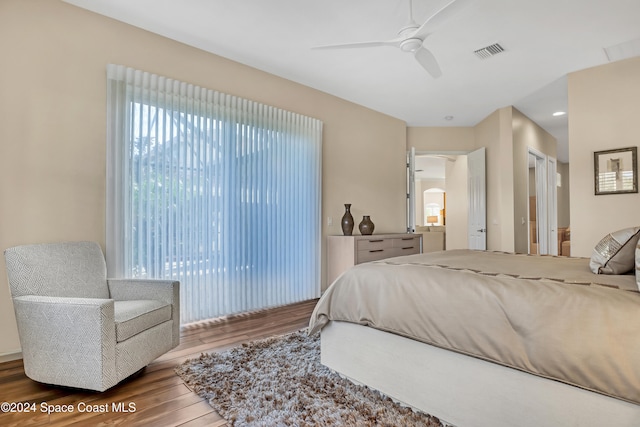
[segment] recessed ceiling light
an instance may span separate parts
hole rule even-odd
[[[559,111],[554,113],[553,114],[554,117],[561,116],[565,115],[567,113],[563,111]]]

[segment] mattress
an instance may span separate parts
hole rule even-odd
[[[640,404],[640,298],[633,275],[595,275],[589,271],[589,259],[518,255],[492,252],[458,250],[394,258],[355,266],[341,275],[321,297],[311,317],[309,333],[317,332],[331,320],[345,321],[368,326],[461,353],[635,403]]]

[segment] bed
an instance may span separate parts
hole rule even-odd
[[[321,355],[323,364],[356,382],[368,385],[403,403],[440,418],[444,423],[461,427],[532,426],[640,426],[640,295],[634,274],[592,274],[587,258],[532,256],[480,251],[456,250],[394,258],[355,266],[338,278],[321,297],[311,317],[309,333],[321,332]]]

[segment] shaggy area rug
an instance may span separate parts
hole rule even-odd
[[[399,405],[372,389],[354,384],[320,364],[319,333],[309,337],[305,330],[291,334],[252,342],[221,353],[203,354],[198,358],[189,360],[178,366],[176,372],[192,390],[209,401],[212,407],[232,425],[239,426],[425,426],[431,427],[442,426],[438,419]]]

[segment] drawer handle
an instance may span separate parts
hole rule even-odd
[[[413,240],[415,238],[411,237],[407,237],[409,238],[401,238],[401,240],[405,240],[405,241],[409,240]]]
[[[404,247],[401,249],[405,250],[414,249],[414,247],[412,246],[410,247]]]
[[[385,240],[381,239],[377,239],[379,240],[369,240],[369,242],[374,243],[382,242]]]
[[[378,249],[380,250],[371,250],[368,252],[372,253],[379,252],[383,252],[384,250],[382,249]]]

